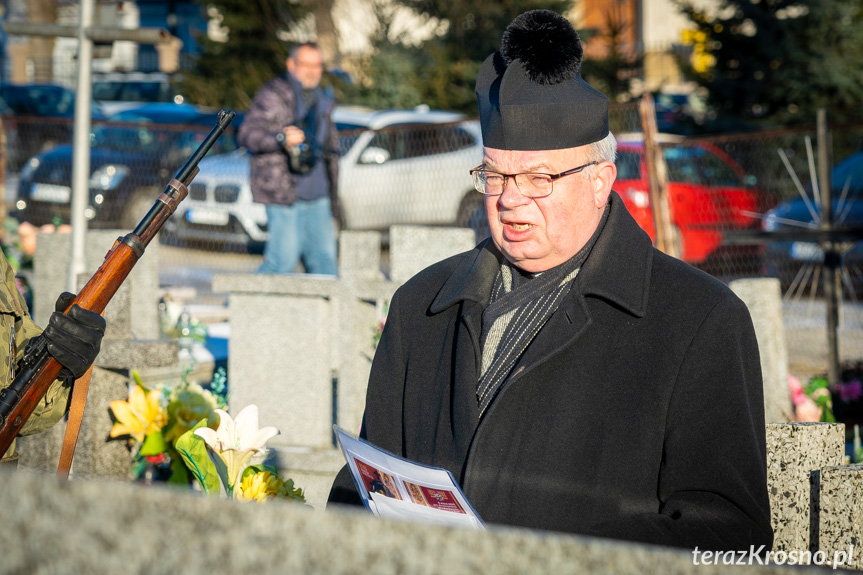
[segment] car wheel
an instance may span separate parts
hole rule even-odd
[[[484,207],[483,196],[477,192],[471,191],[462,199],[459,209],[455,225],[459,227],[466,227],[473,230],[475,234],[475,239],[477,243],[490,236],[490,231]]]
[[[128,198],[122,211],[119,224],[121,228],[131,230],[136,227],[154,204],[158,196],[158,191],[154,188],[142,188],[137,190]]]

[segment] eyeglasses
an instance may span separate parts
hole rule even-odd
[[[476,190],[485,195],[493,196],[502,194],[508,178],[513,178],[520,193],[529,198],[540,198],[548,196],[552,193],[554,180],[577,173],[592,165],[597,165],[598,161],[593,161],[581,166],[554,175],[541,173],[504,174],[488,170],[481,166],[470,170]]]

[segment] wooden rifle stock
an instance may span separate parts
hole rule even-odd
[[[78,294],[69,307],[76,304],[82,308],[101,314],[143,254],[147,246],[188,193],[187,186],[191,183],[198,171],[198,164],[229,125],[235,114],[231,111],[221,111],[216,125],[159,196],[150,210],[132,232],[118,239],[106,256],[103,263]],[[0,391],[0,456],[6,453],[19,432],[61,371],[62,367],[47,351],[47,342],[40,336],[31,340],[24,357],[19,364],[19,372],[10,386]]]

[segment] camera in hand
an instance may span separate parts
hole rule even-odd
[[[302,143],[287,150],[288,160],[288,165],[291,172],[298,175],[303,175],[309,173],[315,166],[322,155],[320,147],[316,143],[314,131],[308,129],[308,122],[302,122],[293,124],[304,131],[306,140]]]

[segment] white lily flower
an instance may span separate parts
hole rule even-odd
[[[206,442],[212,459],[228,494],[232,496],[234,487],[253,457],[257,455],[262,455],[267,451],[266,442],[281,432],[274,426],[258,428],[258,410],[256,405],[252,404],[245,407],[234,420],[227,412],[220,409],[213,410],[220,416],[220,423],[217,431],[203,426],[193,432]]]

